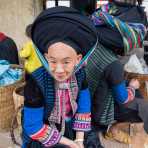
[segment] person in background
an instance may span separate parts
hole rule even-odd
[[[143,99],[139,96],[137,96],[137,90],[139,87],[139,80],[133,79],[127,84],[124,78],[124,71],[123,66],[118,59],[118,55],[123,56],[125,55],[134,48],[138,48],[143,46],[143,42],[145,34],[145,30],[147,22],[144,10],[140,5],[143,3],[139,0],[112,0],[106,5],[104,5],[99,9],[94,12],[91,17],[93,22],[96,26],[98,38],[98,46],[90,57],[86,67],[86,73],[88,82],[92,97],[92,121],[94,132],[103,128],[105,128],[105,137],[109,139],[113,139],[127,144],[131,143],[131,137],[127,134],[119,129],[116,128],[119,122],[135,122],[144,121],[144,129],[148,134],[148,102]],[[87,142],[91,144],[91,140]],[[91,134],[92,130],[90,133],[91,138]]]
[[[82,13],[88,16],[90,15],[95,11],[96,7],[96,0],[84,0],[86,1],[82,0],[71,0],[71,7],[72,7],[78,10]]]
[[[9,61],[10,64],[19,64],[18,52],[17,47],[13,39],[5,35],[4,33],[0,32],[0,60],[5,60]]]
[[[22,127],[23,127],[23,148],[46,148],[44,147],[63,148],[67,147],[76,148],[84,148],[84,133],[91,129],[91,114],[90,110],[91,108],[90,93],[87,84],[84,65],[85,61],[95,49],[97,40],[96,33],[96,29],[92,22],[85,16],[84,16],[78,11],[72,8],[64,7],[54,7],[43,11],[35,20],[32,24],[31,29],[31,37],[35,50],[29,53],[26,59],[27,64],[25,67],[28,78],[24,90],[24,95],[25,99],[24,103]]]

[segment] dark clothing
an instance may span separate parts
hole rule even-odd
[[[43,118],[43,122],[48,125],[50,126],[50,122],[48,120],[50,116],[50,114],[53,108],[53,106],[55,94],[53,93],[55,89],[53,86],[53,82],[49,73],[42,67],[37,70],[36,69],[36,74],[34,73],[26,76],[27,81],[24,90],[25,102],[24,100],[25,107],[31,108],[32,110],[36,108],[36,109],[41,107],[44,106],[44,110],[45,112]],[[84,91],[88,87],[85,76],[86,77],[84,68],[81,68],[80,70],[76,72],[77,83],[79,88],[79,90],[78,98],[80,98],[79,96],[81,96],[85,99],[87,104],[84,106],[88,108],[89,107],[88,100],[87,101],[85,96],[84,98],[81,93],[81,91]],[[23,117],[24,115],[23,128],[24,128],[23,133],[24,148],[29,148],[27,147],[33,148],[35,147],[44,148],[43,144],[40,144],[42,143],[31,139],[27,133],[24,125],[25,123],[25,119],[29,116],[25,116],[25,111]],[[64,136],[73,140],[74,140],[75,136],[74,127],[73,129],[74,117],[76,116],[73,116],[70,121],[66,121],[65,123],[66,123]],[[61,131],[62,127],[62,123],[60,124],[56,124],[58,123],[55,124],[58,130]],[[57,144],[59,145],[55,145],[54,148],[57,147],[61,147],[61,145]],[[79,99],[77,99],[78,105],[80,105],[79,103]],[[84,104],[84,100],[82,103]],[[49,101],[49,105],[47,104]],[[81,124],[82,125],[84,122]]]
[[[105,69],[103,74],[101,83],[98,86],[95,95],[93,99],[92,117],[93,124],[96,128],[97,130],[100,125],[100,123],[99,123],[102,112],[106,102],[103,100],[105,100],[105,96],[111,87],[119,83],[124,80],[123,69],[123,67],[116,61],[111,64]],[[147,133],[148,133],[148,118],[147,113],[148,115],[148,102],[143,98],[138,90],[137,89],[135,99],[127,104],[121,104],[116,101],[115,100],[114,107],[114,120],[118,122],[144,122],[144,128]]]
[[[10,62],[10,64],[19,64],[18,53],[17,48],[15,43],[11,38],[7,37],[3,40],[1,41],[0,42],[0,60],[6,60]]]
[[[82,13],[87,15],[91,14],[95,11],[96,7],[96,0],[84,0],[86,1],[82,0],[71,0],[71,7],[72,7],[78,10]]]
[[[111,88],[112,86],[117,84],[121,82],[124,78],[123,71],[122,67],[117,63],[119,62],[115,62],[111,64],[104,70],[104,73],[102,81],[104,83],[100,83],[97,88],[94,98],[93,103],[95,103],[91,106],[93,106],[92,111],[92,118],[93,124],[96,129],[98,129],[101,124],[99,122],[103,109],[104,106],[106,105],[104,99],[105,94],[107,94],[108,88]],[[127,104],[121,104],[116,101],[115,100],[114,107],[114,120],[118,122],[144,122],[144,128],[147,133],[148,133],[148,101],[143,98],[138,90],[137,89],[135,99]],[[102,101],[101,99],[102,97]]]
[[[86,133],[85,132],[84,139],[85,139],[84,144],[85,148],[103,148],[103,146],[102,146],[97,132],[93,129],[92,130]]]
[[[75,139],[74,130],[72,129],[72,125],[71,121],[70,121],[66,123],[65,126],[65,132],[64,136],[70,139],[74,140]],[[27,147],[25,148],[45,148],[41,143],[37,141],[33,141],[30,139],[31,140],[29,144],[25,146]],[[67,148],[69,147],[61,144],[57,144],[51,147],[54,148]],[[59,126],[60,128],[60,125]]]
[[[86,67],[86,74],[88,81],[89,87],[92,97],[94,96],[94,92],[95,92],[97,87],[100,82],[101,80],[102,82],[102,75],[106,74],[104,72],[104,71],[108,66],[109,65],[114,62],[117,61],[117,57],[116,56],[112,51],[107,48],[106,48],[99,43],[98,43],[97,47],[92,54],[89,59]]]
[[[85,16],[83,16],[80,12],[75,9],[61,6],[62,7],[56,7],[48,9],[42,12],[41,13],[37,18],[32,25],[31,35],[33,35],[31,37],[35,45],[37,46],[41,53],[47,53],[48,47],[53,44],[57,42],[62,42],[72,47],[76,52],[85,56],[95,44],[97,40],[96,29],[92,22]]]
[[[147,65],[148,65],[148,45],[146,45],[144,47],[144,59]],[[147,33],[145,37],[145,40],[147,43],[148,44],[148,30]]]
[[[114,108],[116,101],[120,104],[124,104],[128,99],[128,90],[126,87],[124,79],[124,71],[123,67],[118,60],[117,55],[125,55],[137,45],[141,48],[145,32],[146,16],[143,7],[132,5],[124,5],[124,3],[120,4],[112,2],[114,3],[109,3],[107,8],[103,7],[99,9],[92,15],[92,19],[97,28],[98,38],[99,42],[98,47],[94,52],[89,59],[87,67],[87,73],[88,83],[93,97],[92,102],[92,121],[95,126],[100,125],[108,125],[113,123],[115,119],[114,120],[115,114],[115,108]],[[131,25],[135,25],[136,23],[140,23],[142,27],[135,26],[135,28]],[[122,94],[124,94],[123,101],[120,100]],[[137,30],[141,29],[141,32],[137,31]],[[133,37],[132,33],[135,33]]]
[[[124,105],[124,108],[122,111],[119,107],[118,110],[117,112],[116,110],[115,116],[115,120],[116,120],[120,122],[143,122],[144,124],[144,129],[148,134],[148,115],[147,117],[148,113],[148,101],[141,98],[135,98],[134,100],[129,103],[128,103],[126,107]],[[123,106],[121,107],[122,109],[123,107]]]
[[[124,40],[125,39],[123,35],[126,31],[124,30],[122,36],[119,28],[118,30],[110,25],[103,24],[97,26],[97,30],[99,43],[96,49],[89,59],[88,64],[86,69],[87,73],[88,82],[92,95],[92,124],[95,131],[101,130],[105,125],[105,130],[108,125],[112,124],[115,120],[119,121],[123,120],[124,121],[128,121],[132,117],[134,118],[133,121],[143,121],[145,125],[145,130],[147,131],[146,126],[148,123],[146,114],[143,114],[143,110],[148,110],[148,105],[144,106],[143,100],[136,101],[136,98],[133,102],[129,103],[127,107],[124,106],[124,104],[119,103],[115,97],[114,93],[113,88],[117,87],[121,84],[125,84],[124,77],[124,72],[123,67],[119,61],[117,55],[125,55],[129,51],[133,49],[135,43],[139,43],[140,48],[142,40],[138,42],[139,34],[136,34],[137,38],[136,42],[129,42],[130,47],[127,51],[126,48]],[[109,11],[115,13],[110,15],[112,15],[124,22],[128,22],[145,24],[145,14],[142,7],[141,9],[139,6],[127,6],[117,5],[118,11]],[[123,97],[124,99],[128,99],[128,93],[126,85],[122,85],[122,89],[124,93],[127,93],[127,97]],[[128,36],[128,41],[133,39]],[[121,29],[127,23],[121,25]],[[94,17],[98,18],[98,14]],[[97,20],[93,22],[97,24]],[[116,94],[121,92],[122,91],[117,92],[116,90]],[[130,34],[131,29],[129,33]]]
[[[116,53],[118,53],[120,55],[124,55],[123,50],[124,52],[124,46],[123,39],[119,31],[115,28],[111,27],[108,25],[102,25],[97,27],[98,39],[101,44],[110,49]],[[144,25],[147,25],[147,21],[145,11],[144,13],[144,8],[139,6],[127,6],[116,4],[117,9],[119,9],[114,13],[110,15],[112,15],[124,22],[136,23],[140,23]]]
[[[110,103],[115,100],[114,99],[112,92],[112,86],[114,86],[121,83],[124,79],[124,74],[123,67],[118,60],[115,61],[108,65],[102,73],[95,92],[94,95],[92,102],[92,121],[95,126],[100,125],[100,121],[104,112],[104,110],[109,110],[108,111],[107,115],[109,119],[105,122],[108,122],[112,120],[114,120],[114,103]],[[112,108],[109,109],[110,105],[108,104],[112,104]],[[108,109],[107,108],[108,106]]]
[[[87,132],[85,132],[84,143],[84,147],[87,148],[104,148],[101,145],[100,140],[99,140],[96,132],[92,130],[93,131]],[[65,126],[66,128],[65,127],[65,132],[64,136],[72,140],[76,139],[75,138],[75,132],[72,128],[72,122],[70,121],[68,122],[67,122]],[[29,139],[30,139],[30,141],[28,144],[27,146],[26,144],[26,148],[44,148],[44,147],[40,142],[36,141],[32,141],[32,140],[28,137],[28,142],[29,140]],[[57,145],[52,146],[52,148],[68,148],[68,146],[60,144],[55,144]]]

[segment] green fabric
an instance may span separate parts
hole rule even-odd
[[[100,121],[99,121],[101,125],[108,125],[114,123],[114,98],[113,98],[111,89],[108,90],[107,98],[104,100],[106,105],[105,104],[104,108],[101,118],[100,116]]]
[[[101,74],[104,72],[105,68],[113,62],[117,60],[117,58],[115,54],[110,50],[106,48],[100,44],[98,42],[98,45],[94,52],[93,53],[90,57],[87,64],[86,69],[86,74],[89,86],[90,91],[93,98],[96,89],[99,84],[99,82],[101,79]],[[104,100],[106,105],[104,107],[103,112],[100,118],[100,124],[105,125],[106,125],[110,124],[114,122],[114,99],[112,95],[112,91],[109,89],[108,88],[108,93],[106,98],[104,98]]]
[[[108,65],[117,60],[117,58],[115,54],[110,50],[106,48],[102,45],[99,42],[96,48],[92,54],[89,58],[86,68],[86,73],[88,81],[89,87],[91,91],[91,95],[93,96],[99,81],[101,74]]]

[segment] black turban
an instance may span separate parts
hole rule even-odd
[[[48,47],[52,44],[58,42],[62,42],[68,45],[69,45],[75,49],[77,53],[81,53],[84,56],[95,44],[97,40],[96,34],[96,30],[94,26],[90,20],[89,21],[88,17],[84,16],[78,11],[72,8],[65,7],[59,6],[61,7],[56,7],[47,9],[45,10],[37,17],[32,25],[31,36],[32,40],[37,47],[40,51],[42,53],[47,53]]]

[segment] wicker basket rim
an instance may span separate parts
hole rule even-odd
[[[148,74],[144,74],[136,73],[125,71],[125,73],[130,74],[142,76],[144,76],[148,77]]]
[[[16,86],[15,90],[14,88],[14,93],[18,94],[18,92],[22,91],[22,90],[26,83],[24,82],[22,83],[18,86]]]

